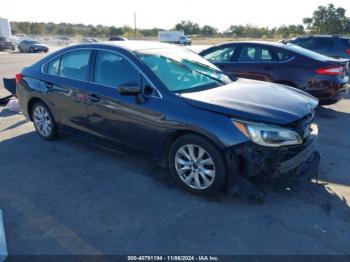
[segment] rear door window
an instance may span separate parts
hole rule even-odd
[[[208,60],[214,63],[225,63],[230,62],[236,48],[234,47],[236,46],[232,46],[230,47],[223,48],[221,49],[217,49],[214,51],[210,53],[205,55],[204,57]]]
[[[50,61],[47,66],[47,73],[51,75],[59,75],[59,70],[60,66],[61,56],[58,57]]]
[[[290,60],[293,56],[290,54],[282,50],[277,50],[276,53],[276,60],[279,62],[284,62]]]
[[[274,59],[272,59],[272,54],[270,50],[268,48],[256,46],[243,46],[240,53],[238,60],[240,62],[270,62]]]
[[[60,76],[76,80],[80,80],[82,81],[87,80],[89,67],[89,61],[91,53],[91,51],[89,50],[75,50],[77,51],[72,51],[63,55],[61,60],[59,74]]]
[[[117,54],[106,51],[98,51],[96,59],[95,68],[94,81],[95,83],[112,87],[117,87],[121,85],[134,84],[140,84],[141,75],[135,67],[128,61],[122,56]]]

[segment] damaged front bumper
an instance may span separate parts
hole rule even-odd
[[[277,177],[283,174],[287,174],[297,176],[302,176],[307,175],[317,177],[318,169],[320,161],[320,154],[316,151],[317,135],[310,135],[305,142],[301,145],[281,147],[282,148],[268,148],[260,146],[251,142],[245,143],[233,149],[235,155],[239,155],[239,174],[245,177],[250,177],[258,175],[263,175],[270,178]]]

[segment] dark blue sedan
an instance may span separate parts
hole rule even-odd
[[[138,41],[126,41],[78,45],[65,48],[48,56],[16,75],[17,94],[23,113],[33,122],[38,134],[46,140],[52,140],[62,133],[69,133],[90,140],[153,159],[162,166],[169,168],[175,180],[187,190],[200,194],[211,194],[225,188],[231,189],[240,183],[244,186],[249,178],[258,175],[273,176],[286,173],[291,174],[309,171],[316,172],[319,164],[319,155],[315,150],[317,126],[313,124],[314,110],[318,103],[317,99],[299,90],[289,87],[265,82],[243,79],[231,79],[222,73],[217,67],[191,51],[172,45]]]

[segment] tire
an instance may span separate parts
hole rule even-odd
[[[47,106],[42,102],[36,102],[33,106],[32,108],[31,115],[34,125],[35,128],[37,132],[40,137],[46,140],[53,140],[57,139],[58,136],[56,123],[54,119],[52,114]]]
[[[226,180],[226,171],[224,159],[219,150],[215,145],[208,140],[200,136],[190,134],[192,135],[185,135],[177,139],[170,147],[168,161],[170,171],[175,180],[181,187],[190,192],[198,195],[207,196],[211,195],[219,191],[223,187]]]
[[[23,53],[23,52],[22,48],[18,47],[18,51],[21,53]]]

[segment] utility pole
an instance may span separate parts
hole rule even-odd
[[[137,36],[137,25],[136,20],[137,22],[136,17],[136,12],[134,12],[134,29],[135,39]]]

